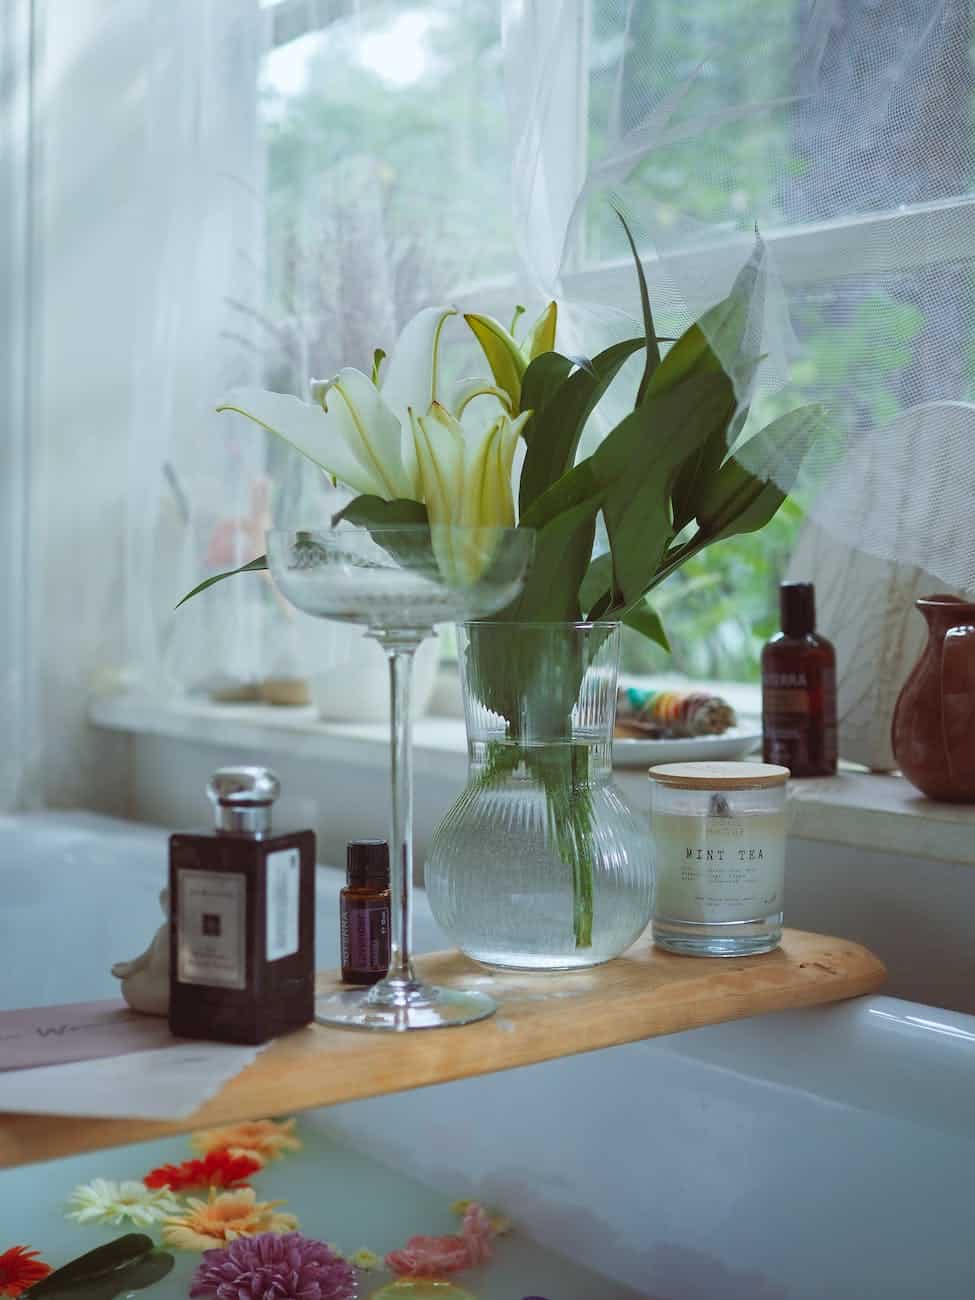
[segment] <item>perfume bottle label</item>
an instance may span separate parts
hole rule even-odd
[[[706,923],[760,920],[783,909],[785,852],[785,815],[778,813],[709,817],[655,813],[652,820],[656,877],[655,915],[660,919]]]
[[[299,907],[300,855],[298,849],[291,848],[271,853],[266,860],[267,882],[266,957],[269,962],[297,954],[299,946]]]
[[[246,987],[246,877],[242,874],[182,869],[178,874],[177,952],[178,956],[177,976],[180,983],[211,986],[242,990]]]
[[[341,923],[342,966],[346,969],[367,973],[385,974],[388,969],[390,960],[389,903],[383,900],[343,909]]]

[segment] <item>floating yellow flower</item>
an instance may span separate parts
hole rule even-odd
[[[242,1237],[252,1237],[266,1232],[283,1233],[294,1231],[298,1226],[297,1216],[277,1211],[282,1202],[259,1202],[253,1188],[221,1193],[211,1190],[208,1200],[189,1199],[185,1210],[164,1220],[162,1239],[164,1244],[178,1249],[202,1251],[220,1247]]]
[[[276,1160],[287,1152],[300,1150],[302,1143],[295,1134],[296,1120],[290,1119],[285,1121],[265,1120],[248,1121],[228,1127],[201,1131],[194,1134],[191,1139],[193,1146],[204,1155],[211,1152],[226,1151],[235,1155],[249,1155],[265,1164]]]
[[[77,1186],[71,1196],[65,1217],[81,1224],[121,1225],[127,1223],[140,1227],[152,1226],[179,1209],[179,1203],[168,1189],[151,1189],[136,1181],[118,1181],[96,1178],[89,1183]]]
[[[375,1252],[364,1248],[357,1251],[349,1257],[349,1262],[360,1271],[365,1272],[380,1271],[383,1267],[383,1259]]]

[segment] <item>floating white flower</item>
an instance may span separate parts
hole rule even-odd
[[[97,1224],[118,1225],[129,1223],[141,1227],[149,1227],[180,1210],[180,1202],[165,1189],[157,1190],[147,1188],[143,1183],[132,1180],[118,1181],[96,1178],[89,1183],[77,1186],[71,1196],[66,1217],[81,1224]]]

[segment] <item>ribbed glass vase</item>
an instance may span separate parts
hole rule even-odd
[[[620,955],[644,930],[652,913],[653,878],[648,820],[632,813],[612,781],[611,744],[615,707],[620,632],[618,623],[481,623],[459,628],[458,643],[469,751],[469,782],[436,831],[425,867],[426,888],[434,916],[454,944],[473,959],[491,966],[531,970],[566,970],[599,964]]]

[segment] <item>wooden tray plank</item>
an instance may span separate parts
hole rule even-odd
[[[883,964],[865,948],[848,941],[787,929],[780,950],[758,958],[710,960],[679,957],[654,948],[646,936],[620,959],[586,972],[551,974],[507,974],[490,972],[453,952],[432,954],[416,962],[423,975],[439,984],[477,988],[491,994],[501,1004],[497,1016],[476,1025],[398,1035],[313,1026],[275,1042],[192,1116],[176,1122],[0,1114],[0,1169],[253,1118],[275,1116],[515,1068],[551,1059],[765,1013],[828,1003],[876,991],[886,979]],[[319,976],[319,992],[341,987],[334,972]]]

